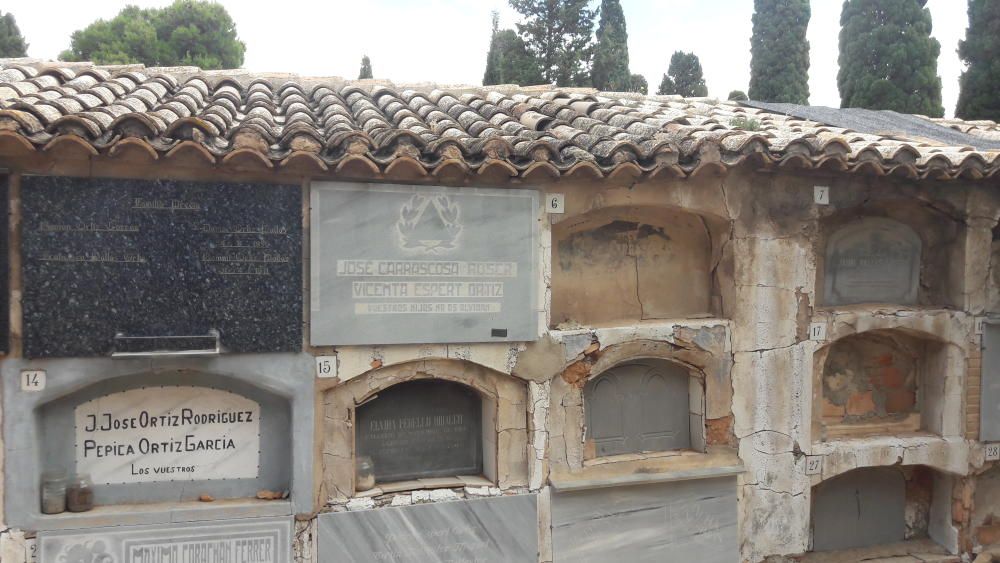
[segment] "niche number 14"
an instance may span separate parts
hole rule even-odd
[[[46,372],[43,370],[23,370],[20,375],[21,391],[32,392],[41,391],[45,388],[46,378]]]

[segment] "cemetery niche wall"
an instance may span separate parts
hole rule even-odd
[[[429,187],[318,182],[311,187],[311,342],[314,346],[337,345],[532,341],[539,335],[536,268],[539,252],[537,243],[538,195],[534,190]]]
[[[220,349],[227,352],[288,352],[302,349],[301,189],[293,186],[26,176],[22,180],[22,219],[24,355],[31,358],[104,356],[114,353]]]
[[[602,208],[556,223],[553,228],[552,265],[552,301],[551,326],[602,325],[626,323],[642,320],[721,315],[721,298],[715,272],[720,259],[718,247],[725,231],[716,219],[674,209],[645,206]]]

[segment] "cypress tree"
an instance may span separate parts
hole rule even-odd
[[[10,13],[4,14],[0,11],[0,57],[23,57],[27,56],[27,45],[16,23],[14,16]]]
[[[811,14],[809,0],[754,0],[755,12],[752,18],[753,30],[751,40],[751,75],[748,94],[754,100],[807,104],[809,96],[808,81],[809,59],[809,43],[805,37]]]
[[[369,79],[373,78],[373,74],[372,70],[371,61],[367,55],[363,55],[360,69],[358,79]]]
[[[707,95],[707,89],[699,59],[694,53],[688,53],[676,50],[671,57],[667,73],[663,75],[658,94],[663,95],[678,95],[686,97],[702,97]]]
[[[969,0],[968,5],[969,26],[964,40],[959,42],[959,54],[968,66],[960,78],[961,89],[956,109],[956,116],[965,119],[987,119],[1000,122],[1000,3],[995,0]]]
[[[599,90],[614,91],[624,91],[629,90],[632,84],[632,77],[629,70],[629,59],[626,24],[622,8],[619,0],[602,0],[591,76],[593,86]]]
[[[940,53],[940,43],[931,36],[932,26],[931,14],[925,6],[926,0],[845,0],[841,16],[840,44],[838,82],[841,98],[841,106],[892,110],[904,113],[915,113],[938,117],[944,115],[941,100],[941,80],[937,73],[937,59]]]
[[[493,11],[493,29],[489,51],[487,57],[487,63],[482,85],[510,84],[529,85],[536,85],[544,82],[540,69],[536,61],[528,51],[522,39],[511,29],[499,30],[498,13]]]
[[[529,51],[540,63],[545,81],[561,86],[590,86],[590,66],[593,49],[591,41],[594,11],[587,8],[590,0],[509,0],[511,7],[523,16],[524,22],[516,25]]]

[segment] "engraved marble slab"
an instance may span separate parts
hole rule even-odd
[[[311,340],[314,345],[489,342],[534,340],[537,336],[536,276],[538,194],[533,190],[456,188],[332,183],[317,183],[312,185],[311,260]]]
[[[906,225],[892,220],[879,218],[866,218],[842,227],[831,236],[827,246],[825,265],[824,305],[843,305],[857,303],[880,303],[913,304],[917,302],[917,291],[919,280],[922,242],[916,233]]]
[[[737,521],[736,477],[726,477],[556,493],[552,495],[553,557],[556,562],[605,563],[609,561],[632,562],[695,561],[702,563],[732,563],[739,560]]]
[[[140,341],[116,340],[117,333],[129,337],[154,337],[153,350],[205,348],[168,337],[206,336],[217,330],[223,350],[233,352],[300,351],[302,319],[302,190],[297,186],[25,176],[22,183],[22,215],[24,354],[29,358],[106,356],[115,351],[133,352]]]
[[[538,528],[536,494],[456,501],[351,512],[319,514],[319,560],[324,563],[380,563],[389,561],[397,563],[435,563],[458,562],[495,563],[535,563],[538,559]]]
[[[291,517],[199,522],[161,526],[125,526],[54,532],[39,532],[39,554],[41,563],[290,563],[292,523]]]
[[[258,478],[260,457],[260,406],[256,402],[231,392],[204,387],[184,386],[151,386],[101,396],[81,404],[75,410],[76,472],[89,474],[95,483],[106,484],[191,480]]]

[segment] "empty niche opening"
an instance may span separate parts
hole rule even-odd
[[[552,275],[552,323],[554,328],[570,328],[581,325],[609,325],[628,321],[706,316],[721,313],[721,299],[713,282],[716,262],[713,253],[712,232],[722,232],[723,228],[695,214],[663,208],[624,207],[597,210],[553,226]]]
[[[973,532],[976,545],[986,547],[1000,545],[1000,467],[995,467],[978,476],[976,480],[973,511]]]
[[[42,471],[66,474],[89,474],[94,486],[95,505],[124,505],[157,502],[195,501],[203,494],[218,499],[254,498],[260,490],[290,492],[291,483],[291,412],[289,400],[237,379],[186,370],[168,373],[138,374],[101,381],[37,407],[36,413],[41,431],[39,446]]]
[[[924,431],[942,434],[945,375],[947,371],[945,345],[939,341],[918,337],[899,330],[877,330],[845,337],[818,352],[816,365],[821,365],[819,407],[819,436],[826,440],[860,436]]]
[[[921,466],[895,466],[852,470],[816,485],[812,492],[811,525],[812,551],[835,551],[891,544],[928,537],[932,523],[932,510],[937,511],[942,507],[933,507],[936,476],[929,468]]]
[[[703,380],[691,376],[688,369],[672,362],[661,360],[643,360],[624,364],[611,368],[589,381],[584,388],[585,434],[585,457],[589,459],[621,455],[686,450],[705,451]]]
[[[371,460],[375,483],[397,482],[425,478],[468,476],[483,476],[494,481],[496,438],[492,431],[496,414],[495,402],[467,386],[449,381],[435,380],[417,380],[397,384],[385,389],[357,408],[356,455]]]

